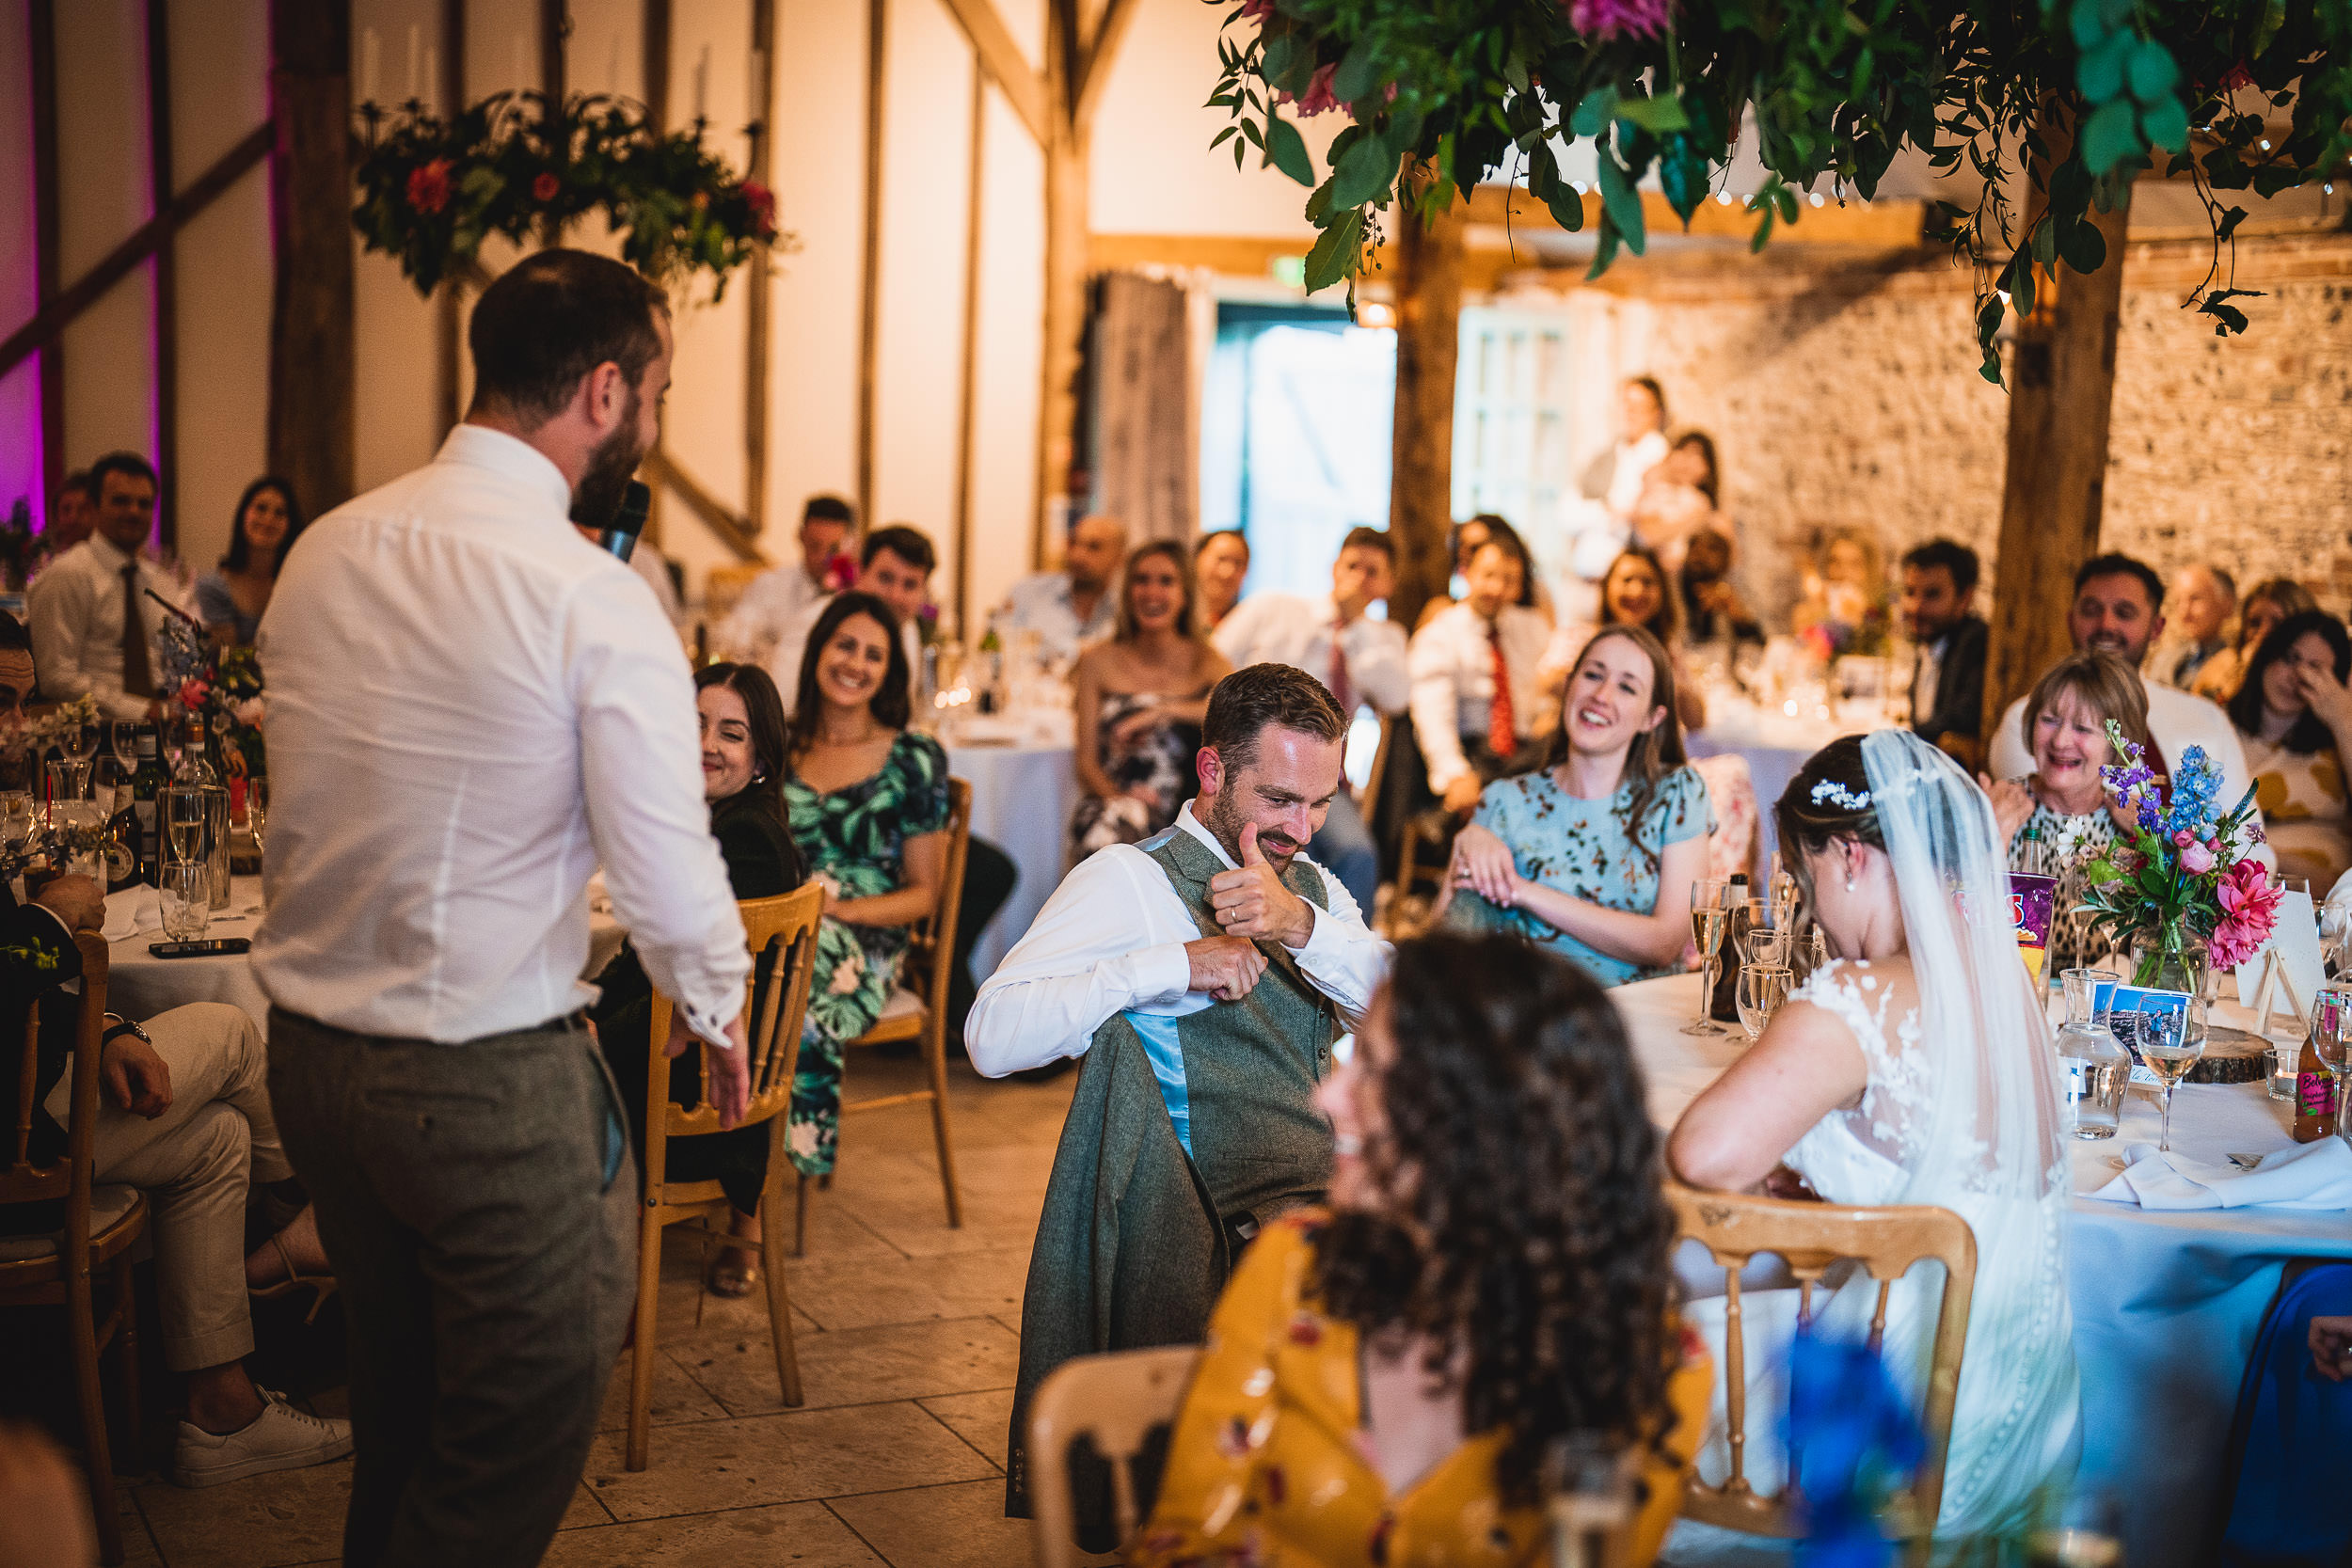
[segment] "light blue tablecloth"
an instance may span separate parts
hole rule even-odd
[[[2070,1259],[2075,1348],[2082,1371],[2084,1443],[2077,1486],[2105,1489],[2122,1504],[2131,1568],[2187,1568],[2200,1563],[2225,1500],[2220,1495],[2229,1428],[2249,1354],[2288,1261],[2299,1258],[2352,1259],[2352,1213],[2272,1209],[2153,1212],[2078,1196],[2074,1202]],[[1665,1128],[1736,1055],[1745,1040],[1677,1033],[1696,1006],[1695,981],[1686,974],[1613,990],[1647,1080],[1652,1118]],[[2261,1153],[2289,1144],[2287,1108],[2257,1085],[2184,1086],[2176,1091],[2172,1146],[2186,1156],[2219,1163],[2230,1153]],[[2106,1185],[2125,1145],[2157,1140],[2157,1107],[2136,1092],[2114,1141],[2074,1143],[2071,1153],[2077,1195]]]

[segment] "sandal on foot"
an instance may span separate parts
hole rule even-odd
[[[711,1260],[705,1271],[705,1289],[712,1295],[729,1299],[739,1299],[749,1296],[760,1284],[759,1265],[729,1258],[723,1254]]]
[[[279,1233],[270,1237],[270,1244],[277,1252],[286,1270],[287,1277],[264,1286],[248,1286],[248,1297],[257,1300],[278,1299],[301,1289],[310,1289],[313,1293],[313,1300],[304,1321],[306,1325],[314,1322],[325,1302],[337,1290],[337,1281],[332,1275],[303,1275],[297,1268]]]

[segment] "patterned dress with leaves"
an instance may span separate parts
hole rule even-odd
[[[943,748],[930,736],[902,731],[878,772],[838,790],[820,794],[794,775],[784,784],[794,835],[814,875],[832,879],[842,902],[884,895],[903,887],[905,841],[946,829],[949,815],[948,763]],[[796,1169],[809,1177],[832,1171],[836,1151],[843,1046],[870,1028],[893,994],[910,934],[908,927],[854,926],[829,915],[822,921],[789,1117],[787,1146]]]

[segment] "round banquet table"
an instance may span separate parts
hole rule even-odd
[[[1715,686],[1708,689],[1708,724],[1685,736],[1687,748],[1692,758],[1737,754],[1747,760],[1758,807],[1757,835],[1762,859],[1777,848],[1772,807],[1797,771],[1813,753],[1837,737],[1886,726],[1890,721],[1878,703],[1834,704],[1826,711],[1790,713],[1779,708],[1768,708],[1729,686]]]
[[[266,1035],[269,1004],[254,975],[247,954],[236,954],[164,959],[151,954],[149,944],[164,940],[154,889],[142,885],[109,896],[109,932],[136,921],[146,928],[109,940],[108,1009],[133,1019],[145,1019],[178,1006],[199,1002],[222,1002],[240,1006]],[[262,884],[260,877],[236,877],[226,907],[215,911],[205,938],[251,938],[262,922]],[[619,948],[624,936],[597,885],[591,884],[591,956],[582,974],[592,978]]]
[[[1002,848],[1017,867],[1018,880],[1010,897],[979,936],[971,961],[975,984],[984,982],[1025,933],[1065,871],[1068,826],[1079,795],[1072,747],[1067,744],[990,744],[962,741],[947,746],[951,773],[971,784],[973,800],[971,833]]]
[[[2068,1140],[2074,1187],[2070,1233],[2071,1296],[2083,1394],[2081,1487],[2104,1490],[2122,1503],[2132,1568],[2196,1564],[2227,1500],[2221,1495],[2230,1425],[2253,1338],[2290,1259],[2303,1258],[2352,1259],[2352,1212],[2268,1208],[2155,1212],[2083,1196],[2109,1182],[2128,1144],[2156,1142],[2159,1114],[2153,1099],[2136,1091],[2127,1098],[2120,1132],[2110,1141]],[[1726,1035],[1695,1037],[1679,1032],[1697,1008],[1697,976],[1683,974],[1618,988],[1613,992],[1648,1085],[1649,1113],[1660,1128],[1671,1128],[1688,1103],[1722,1072],[1747,1043],[1735,1023]],[[2185,1085],[2174,1092],[2174,1152],[2218,1164],[2231,1153],[2264,1153],[2291,1145],[2287,1110],[2259,1083],[2225,1085]],[[2249,1024],[2251,1013],[2225,1002],[2215,1008],[2217,1022]]]

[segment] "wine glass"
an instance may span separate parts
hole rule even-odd
[[[2137,1043],[2140,1057],[2159,1080],[2162,1118],[2159,1150],[2169,1152],[2169,1123],[2174,1089],[2203,1055],[2207,1041],[2202,1002],[2191,997],[2182,1008],[2139,1013],[2137,1017]]]
[[[266,775],[253,773],[246,780],[246,798],[249,835],[256,854],[265,853],[265,825],[268,799],[268,780]]]
[[[199,787],[174,786],[163,790],[161,815],[171,859],[175,864],[187,864],[200,860],[206,847],[208,807],[205,792]]]
[[[183,727],[179,723],[167,720],[158,725],[161,754],[167,767],[168,778],[176,779],[181,769],[185,754]]]
[[[1792,985],[1792,972],[1784,964],[1752,962],[1742,965],[1736,984],[1735,998],[1740,1023],[1751,1042],[1760,1037],[1772,1016],[1786,1001]]]
[[[1691,900],[1692,938],[1701,959],[1702,983],[1695,1018],[1680,1031],[1691,1036],[1711,1036],[1721,1032],[1709,1017],[1720,952],[1728,914],[1724,905],[1728,884],[1725,879],[1698,879],[1692,885]]]
[[[131,721],[115,721],[109,727],[109,747],[123,779],[127,780],[135,770],[138,724]]]
[[[72,799],[78,800],[87,797],[92,763],[98,748],[100,736],[98,723],[94,721],[67,726],[60,736],[60,744],[67,759],[72,764],[71,787]]]
[[[2352,1068],[2352,1006],[2346,1006],[2344,992],[2332,989],[2320,991],[2320,1004],[2314,1007],[2311,1038],[2319,1059],[2331,1074],[2338,1109],[2336,1134],[2352,1143],[2352,1117],[2345,1106],[2346,1074]]]

